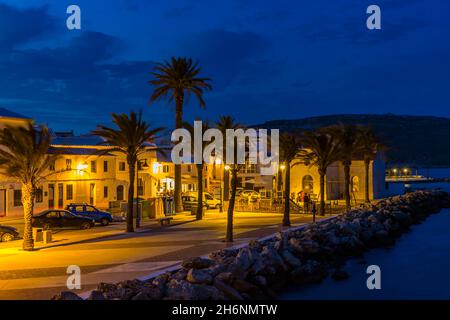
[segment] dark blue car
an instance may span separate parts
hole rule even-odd
[[[102,211],[98,209],[91,205],[85,204],[78,204],[74,203],[76,204],[69,204],[65,209],[77,215],[90,218],[104,226],[108,225],[109,223],[113,221],[112,215],[110,213]]]

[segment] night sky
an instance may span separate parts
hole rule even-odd
[[[193,99],[185,109],[185,119],[190,120],[197,118],[214,120],[220,115],[233,115],[240,123],[253,124],[275,119],[290,119],[337,113],[384,113],[450,116],[450,1],[441,0],[352,0],[291,0],[188,0],[152,0],[144,1],[130,0],[48,1],[15,0],[0,2],[0,106],[33,118],[57,130],[73,130],[77,133],[89,132],[99,123],[109,124],[111,112],[125,112],[142,109],[147,120],[155,125],[174,126],[173,109],[163,103],[147,104],[153,88],[147,83],[154,63],[175,56],[191,56],[203,66],[203,75],[213,79],[214,90],[205,96],[207,110],[201,110]],[[371,4],[380,5],[382,12],[382,31],[368,30],[366,26],[366,7]],[[66,7],[74,3],[81,7],[82,30],[69,31],[66,27]]]

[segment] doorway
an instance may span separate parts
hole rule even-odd
[[[49,184],[48,187],[48,205],[49,209],[55,208],[54,207],[54,199],[55,191],[54,184]]]
[[[95,185],[96,184],[92,183],[90,185],[90,192],[89,201],[90,205],[94,205],[95,199]]]
[[[63,197],[64,187],[62,183],[58,184],[58,206],[59,208],[63,208],[63,199],[64,199]]]

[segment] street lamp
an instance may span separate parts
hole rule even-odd
[[[142,169],[148,169],[149,167],[146,159],[142,160],[138,160],[137,162],[136,175],[136,228],[139,228],[140,226],[140,221],[139,202],[139,194],[138,190],[139,186],[138,180],[139,176],[139,170]]]

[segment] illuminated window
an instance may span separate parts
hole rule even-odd
[[[71,170],[72,166],[72,160],[70,159],[66,159],[66,170]]]
[[[91,171],[92,173],[96,173],[97,172],[96,167],[96,161],[91,161]]]
[[[35,202],[38,203],[42,203],[43,201],[43,188],[41,187],[39,188],[37,188],[35,192]]]
[[[68,184],[67,186],[66,184],[66,200],[72,200],[73,198],[73,186],[72,184]]]

